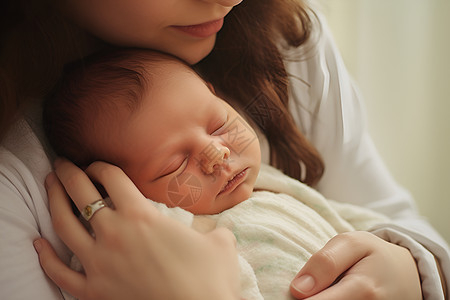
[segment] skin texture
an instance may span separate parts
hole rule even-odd
[[[45,241],[40,240],[40,259],[44,269],[57,285],[68,290],[82,299],[121,299],[124,291],[135,299],[143,299],[149,295],[165,299],[179,299],[178,295],[183,294],[183,299],[235,299],[233,278],[238,274],[232,263],[220,264],[221,260],[204,259],[212,264],[199,268],[189,261],[200,263],[201,259],[195,259],[196,255],[207,257],[215,251],[222,256],[222,249],[228,249],[224,256],[229,258],[228,262],[233,262],[230,237],[221,239],[220,245],[225,247],[214,247],[215,239],[210,236],[197,236],[187,229],[171,227],[172,239],[166,240],[164,227],[168,221],[145,205],[142,196],[130,182],[125,186],[116,182],[127,180],[111,165],[95,164],[86,170],[89,176],[99,178],[101,183],[109,188],[117,210],[103,209],[94,216],[92,223],[97,236],[96,240],[88,240],[85,231],[72,215],[67,200],[69,196],[80,208],[100,197],[86,175],[69,162],[55,165],[57,177],[48,187],[49,199],[57,232],[80,259],[87,272],[86,276],[72,273],[51,253],[51,249]],[[414,259],[406,249],[386,242],[368,233],[348,233],[337,237],[311,258],[292,283],[291,292],[297,298],[328,299],[421,299],[420,282]],[[73,19],[82,27],[106,41],[117,45],[152,48],[170,53],[192,64],[204,58],[214,46],[216,34],[201,38],[192,36],[173,27],[199,24],[224,17],[240,1],[160,0],[141,1],[137,0],[70,0],[67,9]],[[157,262],[169,250],[178,265],[163,264],[148,269],[145,262]],[[143,251],[135,252],[141,247],[155,256],[149,259],[149,253],[140,264],[132,264],[125,272],[120,269],[131,257],[142,258]],[[306,274],[313,278],[307,281],[308,290],[302,292],[295,288],[299,277]],[[194,248],[196,242],[184,240],[185,236],[198,238],[213,248]],[[144,283],[152,282],[158,268],[165,270],[162,280],[157,280],[143,292]],[[141,233],[143,223],[134,224],[138,216],[148,221],[149,232]],[[189,272],[190,276],[184,280],[176,275],[175,269]],[[188,280],[196,277],[200,278],[207,277],[201,287]],[[177,252],[185,247],[194,247],[193,251]],[[218,293],[198,295],[204,289]],[[129,240],[123,239],[128,233],[132,234]],[[190,259],[179,260],[177,254]],[[110,259],[108,266],[102,257]],[[341,281],[332,285],[339,276]],[[139,237],[133,230],[144,235]],[[130,282],[138,279],[143,281]]]

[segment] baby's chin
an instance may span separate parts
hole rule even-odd
[[[227,202],[230,206],[222,210],[233,208],[231,207],[233,207],[249,199],[253,193],[254,185],[253,183],[243,182],[245,183],[242,183],[238,190],[236,190],[234,194],[230,194]]]

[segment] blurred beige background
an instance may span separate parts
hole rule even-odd
[[[355,80],[365,100],[369,119],[369,129],[381,155],[398,182],[410,190],[417,201],[420,210],[449,243],[450,239],[450,17],[450,0],[319,0],[349,71]]]

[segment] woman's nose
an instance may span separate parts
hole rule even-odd
[[[216,3],[225,7],[232,7],[237,5],[241,3],[244,0],[201,0],[205,2]]]
[[[201,153],[201,167],[203,172],[208,175],[213,173],[217,169],[218,169],[226,163],[230,155],[230,150],[226,146],[219,144],[213,143],[209,144],[207,148]]]

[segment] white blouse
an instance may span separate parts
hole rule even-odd
[[[424,299],[444,299],[439,275],[434,257],[438,260],[446,278],[450,278],[450,252],[447,244],[431,226],[418,215],[412,197],[394,181],[381,160],[366,130],[363,104],[346,70],[325,22],[311,42],[299,48],[288,51],[286,62],[290,80],[291,111],[298,126],[319,151],[325,162],[325,174],[316,188],[328,198],[359,205],[376,210],[392,218],[392,223],[379,225],[371,231],[384,239],[408,248],[416,259],[421,277]],[[71,254],[56,235],[52,227],[44,185],[45,177],[52,168],[42,144],[42,131],[38,113],[31,113],[14,125],[0,147],[0,299],[64,299],[64,295],[45,275],[41,268],[32,244],[33,240],[41,236],[49,240],[62,260],[68,263]],[[263,161],[268,162],[268,144],[262,137]]]

